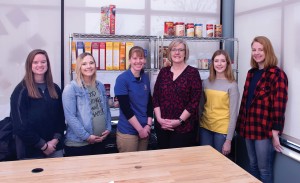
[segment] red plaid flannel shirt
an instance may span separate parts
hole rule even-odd
[[[268,138],[272,138],[272,130],[277,130],[282,132],[284,126],[285,116],[285,111],[288,98],[288,79],[286,75],[282,70],[277,67],[271,67],[264,72],[261,79],[258,82],[256,88],[254,92],[254,96],[251,102],[250,106],[248,110],[246,110],[246,103],[250,82],[253,76],[254,68],[248,71],[241,103],[239,114],[237,121],[237,125],[236,129],[239,135],[245,138],[255,140],[259,140]]]

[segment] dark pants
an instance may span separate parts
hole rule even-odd
[[[156,129],[157,140],[157,144],[159,149],[164,149],[173,148],[186,147],[195,146],[196,144],[196,130],[184,133],[180,133],[173,131],[166,130],[160,129]]]
[[[73,147],[65,146],[65,156],[69,157],[72,156],[80,156],[89,155],[104,154],[105,152],[105,143],[101,142],[100,143],[92,144],[84,146],[78,147]]]

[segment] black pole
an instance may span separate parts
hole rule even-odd
[[[64,0],[61,0],[61,88],[63,91],[64,85]]]
[[[235,4],[235,0],[221,0],[221,16],[220,20],[222,25],[222,31],[223,37],[230,38],[234,38],[234,22]],[[234,60],[234,42],[226,42],[225,45],[225,49],[229,54],[232,60],[233,58]]]

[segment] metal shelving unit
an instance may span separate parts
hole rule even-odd
[[[208,52],[206,53],[210,56],[206,56],[207,60],[211,58],[213,52],[218,49],[222,49],[227,50],[227,48],[233,47],[233,53],[232,58],[231,58],[233,62],[232,64],[232,68],[236,78],[237,81],[238,79],[238,60],[239,46],[239,42],[237,38],[232,38],[222,37],[218,38],[212,37],[188,37],[166,36],[160,36],[157,42],[158,56],[155,60],[154,67],[155,70],[161,68],[163,63],[163,58],[162,53],[163,51],[158,49],[163,49],[164,46],[168,46],[169,43],[173,40],[179,38],[186,40],[189,45],[190,51],[190,56],[194,54],[195,56],[195,52],[200,52]],[[199,69],[200,74],[207,75],[209,71],[210,70],[204,69]],[[203,50],[199,49],[200,51],[196,48],[192,47],[196,45],[198,46],[201,45],[206,48]],[[206,47],[212,46],[213,45],[216,47],[212,48],[208,48]],[[192,59],[187,62],[191,62],[187,64],[190,64],[194,60]],[[196,55],[194,59],[199,59]],[[198,66],[194,64],[193,66],[197,67]],[[211,54],[208,53],[211,52]]]
[[[227,49],[228,43],[230,48],[231,45],[233,45],[233,54],[232,58],[233,62],[232,67],[236,77],[236,80],[238,80],[238,62],[239,42],[237,38],[232,38],[222,37],[218,38],[212,37],[188,37],[166,36],[155,36],[133,35],[108,35],[94,34],[76,33],[72,33],[69,37],[70,42],[69,51],[70,61],[70,65],[72,64],[71,45],[72,41],[115,41],[122,42],[131,41],[137,43],[142,42],[144,43],[142,47],[146,48],[148,51],[147,60],[147,64],[145,70],[149,72],[158,72],[162,67],[162,56],[160,51],[164,46],[168,46],[167,42],[168,43],[177,38],[185,39],[189,43],[190,49],[190,55],[196,52],[197,54],[201,53],[209,55],[207,58],[211,58],[210,52],[213,52],[217,49]],[[98,70],[97,72],[108,74],[117,75],[123,71],[111,70]],[[199,49],[200,51],[191,49],[192,45],[200,45],[202,44],[205,49]],[[199,69],[199,72],[206,75],[209,70],[203,69]],[[70,78],[72,79],[74,73],[70,70]],[[196,55],[194,60],[199,59]],[[216,45],[212,48],[210,48],[211,45]],[[193,66],[198,67],[194,64]]]

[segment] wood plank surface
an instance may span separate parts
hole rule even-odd
[[[161,182],[165,183],[182,182],[197,182],[214,183],[218,182],[247,183],[261,182],[237,165],[209,146],[198,146],[193,147],[148,151],[110,154],[87,156],[45,159],[27,160],[4,162],[0,162],[0,183],[20,182],[25,183],[49,183],[55,182],[59,183],[78,182],[93,182],[98,183],[102,182],[107,183],[120,182],[124,183],[129,182],[136,183],[153,182],[157,183]],[[37,173],[32,173],[31,170],[35,168],[43,168],[44,171]]]

